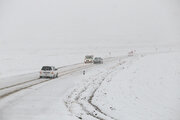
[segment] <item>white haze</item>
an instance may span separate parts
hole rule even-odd
[[[180,34],[180,2],[177,0],[0,0],[0,47],[3,48],[21,47],[23,48],[34,47],[38,47],[44,44],[52,46],[61,47],[62,45],[85,46],[116,46],[126,44],[146,43],[147,44],[164,44],[175,43],[179,44]]]

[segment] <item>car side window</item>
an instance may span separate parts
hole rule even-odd
[[[55,71],[55,67],[53,67],[54,72]]]

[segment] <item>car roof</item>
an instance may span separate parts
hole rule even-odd
[[[94,56],[92,55],[85,55],[88,56]]]
[[[55,67],[53,66],[42,66],[45,67]]]

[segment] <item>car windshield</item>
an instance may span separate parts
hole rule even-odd
[[[49,71],[53,69],[52,68],[48,66],[44,66],[44,68],[43,66],[41,70]]]
[[[101,58],[95,58],[95,60],[99,60]]]
[[[93,59],[93,56],[87,56],[84,58],[89,59]]]

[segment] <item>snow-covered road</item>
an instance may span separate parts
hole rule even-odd
[[[52,79],[40,79],[39,76],[39,72],[35,72],[33,73],[22,75],[15,76],[2,79],[1,78],[0,93],[0,98],[2,98],[19,91],[33,86],[38,84],[42,84],[41,83],[50,81]],[[60,67],[58,68],[59,76],[60,77],[64,75],[69,74],[75,71],[77,71],[91,66],[93,65],[88,64],[84,64],[80,63],[78,64],[72,65]]]
[[[90,76],[94,74],[98,71],[102,69],[101,67],[104,66],[111,64],[111,62],[118,61],[118,60],[127,57],[125,56],[124,56],[120,58],[106,58],[103,65],[84,64],[80,63],[78,64],[61,67],[60,66],[58,70],[59,74],[59,78],[51,80],[49,79],[38,79],[38,74],[37,72],[18,76],[1,79],[0,92],[0,118],[1,120],[18,119],[37,119],[41,118],[45,116],[42,110],[46,105],[50,105],[45,109],[43,110],[48,111],[52,109],[51,107],[52,107],[50,103],[55,104],[59,102],[62,105],[58,107],[60,108],[55,108],[53,109],[59,113],[58,109],[62,110],[62,114],[65,114],[65,118],[69,116],[69,113],[64,113],[64,108],[61,106],[65,107],[65,105],[60,98],[63,98],[63,94],[64,95],[66,90],[72,87],[78,80],[79,79],[81,79],[86,76],[86,77]],[[57,118],[55,114],[55,113],[48,112],[48,117],[46,117],[46,119],[50,119],[49,117],[53,117]],[[86,74],[85,76],[81,75],[83,70],[86,70]],[[94,72],[92,72],[91,74],[92,68]],[[51,99],[51,96],[53,96],[53,99]],[[9,117],[8,114],[12,114]],[[27,99],[31,99],[32,100],[27,100]],[[39,94],[38,96],[36,95]],[[47,97],[42,97],[45,96]],[[33,107],[36,106],[35,108]],[[36,111],[37,113],[34,112]],[[31,113],[33,114],[28,114]],[[52,116],[50,115],[53,114]]]
[[[17,92],[24,89],[31,87],[35,85],[50,81],[52,79],[40,79],[39,76],[39,72],[36,72],[32,73],[26,74],[14,76],[13,77],[9,77],[2,79],[0,79],[1,84],[0,85],[0,98],[2,98]],[[90,64],[78,63],[79,64],[67,65],[69,66],[58,67],[58,69],[59,77],[76,72],[80,70],[87,69],[87,68],[95,66],[94,64]],[[110,62],[117,58],[111,58],[106,58],[105,57],[104,62]]]

